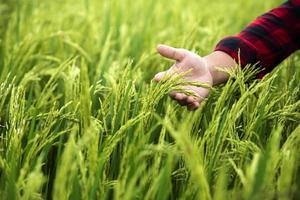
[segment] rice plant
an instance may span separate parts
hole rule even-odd
[[[151,81],[154,74],[169,67],[171,63],[159,57],[155,52],[156,43],[165,43],[193,50],[202,56],[211,51],[218,40],[227,35],[236,33],[257,16],[282,2],[277,0],[255,1],[235,0],[230,3],[219,0],[208,2],[204,0],[147,1],[113,0],[53,0],[49,1],[27,0],[0,0],[0,199],[193,199],[298,199],[300,195],[300,112],[300,54],[296,53],[261,80],[255,78],[256,71],[250,66],[245,70],[228,71],[230,78],[227,83],[211,89],[211,94],[195,112],[190,112],[168,99],[169,92],[187,83],[176,77],[167,77],[160,85]]]

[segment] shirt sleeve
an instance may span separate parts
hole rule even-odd
[[[239,35],[227,37],[220,41],[216,46],[215,51],[222,51],[228,54],[238,63],[243,67],[249,64],[257,64],[261,69],[259,75],[257,76],[262,77],[269,72],[282,61],[295,51],[300,48],[300,0],[291,0],[259,17],[238,34]]]

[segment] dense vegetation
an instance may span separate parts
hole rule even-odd
[[[231,72],[231,78],[226,84],[212,89],[212,93],[196,112],[188,112],[169,99],[167,93],[185,83],[177,78],[158,84],[151,82],[154,73],[167,68],[172,64],[155,53],[155,44],[164,43],[193,50],[201,55],[209,53],[219,39],[227,35],[234,34],[257,16],[281,2],[272,0],[259,1],[245,0],[224,1],[184,0],[165,1],[161,0],[48,0],[0,0],[0,199],[204,199],[298,199],[300,184],[300,100],[300,55],[296,53],[262,80],[256,80],[253,69]]]

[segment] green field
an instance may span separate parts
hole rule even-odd
[[[221,200],[232,199],[299,199],[300,192],[300,53],[295,53],[262,80],[255,79],[253,68],[231,72],[231,77],[226,84],[213,88],[210,95],[194,113],[178,105],[168,97],[168,93],[184,84],[179,77],[159,84],[150,81],[156,73],[169,68],[172,63],[156,54],[155,46],[160,43],[189,49],[203,56],[212,51],[216,43],[225,36],[237,33],[257,16],[283,2],[278,0],[255,1],[251,0],[189,0],[31,0],[0,0],[0,199],[12,200],[17,199],[150,199],[217,199]]]

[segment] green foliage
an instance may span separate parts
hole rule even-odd
[[[180,76],[156,85],[151,80],[155,72],[168,68],[170,63],[159,58],[154,52],[156,43],[165,43],[190,49],[202,55],[209,53],[220,37],[237,32],[257,15],[277,5],[279,1],[254,1],[236,0],[230,3],[219,0],[209,2],[202,0],[149,1],[109,0],[54,0],[48,1],[28,0],[4,1],[0,2],[0,183],[0,199],[230,199],[295,199],[300,196],[300,159],[299,155],[300,143],[300,86],[300,54],[295,54],[262,80],[253,80],[255,73],[251,67],[242,71],[229,72],[231,77],[227,83],[211,90],[211,94],[196,112],[189,112],[172,102],[166,95],[172,90],[189,83],[181,82]]]

